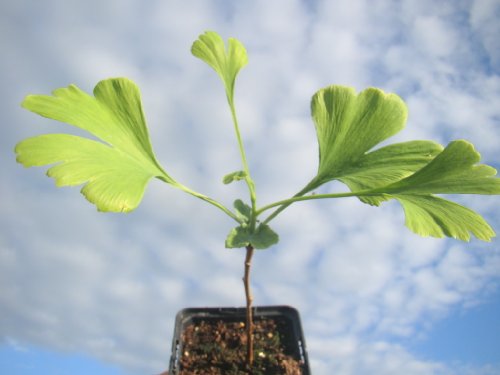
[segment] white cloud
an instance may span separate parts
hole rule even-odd
[[[418,46],[421,51],[430,55],[433,57],[446,57],[453,53],[459,43],[459,39],[455,29],[448,25],[440,18],[436,16],[424,16],[416,19],[412,30],[415,38],[415,46]]]
[[[500,4],[494,0],[475,0],[472,5],[470,15],[470,22],[474,31],[478,33],[478,40],[486,50],[486,54],[490,64],[493,69],[497,69],[500,65],[500,53],[498,47],[498,42],[495,37],[500,31],[500,26],[496,20],[500,14]]]
[[[331,373],[339,374],[343,375],[368,373],[378,375],[382,375],[413,374],[417,375],[426,374],[440,374],[438,375],[451,374],[441,364],[430,362],[420,361],[412,357],[404,348],[381,341],[369,343],[363,343],[354,338],[345,338],[337,340],[321,340],[315,341],[309,344],[310,350],[316,350],[324,354],[321,361],[314,361],[314,365],[316,370],[315,374],[324,375]]]

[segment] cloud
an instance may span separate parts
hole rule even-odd
[[[0,332],[18,345],[33,344],[48,348],[85,353],[118,364],[131,373],[155,373],[167,366],[175,313],[186,306],[243,305],[243,251],[223,249],[223,240],[233,224],[215,209],[158,181],[152,181],[138,210],[128,215],[100,214],[72,188],[56,189],[40,170],[24,170],[14,163],[12,149],[17,141],[34,133],[63,131],[68,128],[19,110],[19,101],[29,92],[45,93],[73,82],[90,92],[98,79],[125,74],[139,83],[156,153],[167,171],[184,183],[229,205],[246,192],[243,184],[221,185],[223,175],[241,167],[222,87],[212,70],[188,54],[192,41],[207,28],[244,41],[251,61],[238,78],[236,103],[252,173],[257,183],[260,205],[291,196],[311,179],[317,166],[316,136],[309,115],[309,99],[316,89],[332,83],[346,84],[360,90],[373,84],[398,93],[407,101],[410,112],[408,127],[393,140],[420,138],[446,142],[456,137],[472,139],[488,163],[499,166],[497,150],[500,90],[494,1],[440,2],[345,1],[242,1],[230,5],[219,1],[187,1],[175,5],[165,2],[87,2],[51,0],[33,5],[22,1],[2,5],[4,59],[0,60],[4,122],[0,143],[2,171],[0,210]],[[404,214],[396,202],[390,202],[377,209],[353,199],[295,204],[272,222],[281,237],[280,246],[255,254],[253,274],[254,293],[257,304],[289,304],[300,308],[314,374],[490,374],[496,369],[489,364],[450,363],[422,358],[405,346],[408,340],[422,340],[438,319],[445,319],[453,308],[467,309],[485,302],[497,286],[500,267],[498,240],[485,244],[419,238],[404,228]],[[462,201],[484,214],[498,231],[498,197],[465,197]],[[332,185],[324,189],[340,190],[342,186]]]
[[[324,341],[314,342],[312,349],[324,353],[323,359],[329,356],[333,359],[323,361],[319,363],[315,363],[319,373],[325,374],[331,371],[340,374],[361,374],[366,373],[390,375],[395,375],[403,373],[408,374],[451,374],[441,364],[432,362],[422,361],[414,358],[402,347],[384,342],[363,343],[353,338],[348,338],[335,341]],[[335,361],[333,358],[339,358]]]
[[[495,0],[475,0],[472,5],[470,15],[470,23],[473,29],[478,35],[477,39],[481,47],[485,48],[485,54],[488,62],[491,68],[497,71],[500,63],[500,57],[497,43],[494,37],[500,31],[498,23],[493,21],[500,13],[500,5]]]

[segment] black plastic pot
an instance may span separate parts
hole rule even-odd
[[[279,332],[281,336],[285,354],[289,355],[303,363],[302,370],[303,375],[310,375],[310,370],[305,341],[301,325],[299,313],[295,308],[287,306],[258,306],[253,308],[254,316],[254,320],[265,318],[272,319],[277,322],[280,327]],[[181,339],[181,335],[187,325],[204,321],[208,321],[245,322],[245,317],[246,309],[243,307],[239,308],[187,308],[178,312],[176,319],[169,370],[169,375],[175,375],[179,374],[179,365],[180,357],[183,352],[183,343]]]

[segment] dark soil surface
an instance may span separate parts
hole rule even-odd
[[[246,365],[246,347],[247,339],[244,322],[203,321],[192,323],[186,327],[181,337],[183,342],[182,353],[180,353],[180,375],[298,375],[302,375],[302,362],[287,354],[287,349],[283,339],[283,335],[280,331],[280,322],[269,318],[261,320],[255,320],[254,325],[254,364],[250,371]]]

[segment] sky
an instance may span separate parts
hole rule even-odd
[[[262,205],[296,194],[315,174],[317,166],[317,142],[310,114],[310,98],[318,89],[336,83],[360,90],[373,86],[399,94],[409,106],[408,126],[390,142],[427,138],[445,144],[455,139],[467,139],[477,147],[484,163],[500,168],[498,145],[500,137],[500,2],[496,0],[425,0],[251,1],[197,0],[170,1],[108,0],[20,0],[0,3],[0,82],[2,121],[0,143],[0,373],[13,375],[54,374],[138,375],[159,373],[168,367],[175,315],[181,308],[199,306],[243,306],[244,298],[242,282],[244,252],[224,249],[224,240],[233,223],[213,207],[156,180],[150,183],[140,207],[130,214],[101,214],[79,194],[79,188],[55,188],[52,180],[44,176],[45,168],[24,168],[15,162],[14,145],[23,138],[43,133],[75,131],[70,127],[37,116],[19,107],[25,94],[48,94],[72,83],[90,93],[97,82],[108,77],[127,77],[138,83],[155,152],[164,168],[177,180],[230,206],[236,198],[247,198],[243,184],[222,185],[221,178],[241,166],[223,88],[214,71],[190,54],[191,43],[204,31],[213,30],[244,42],[250,62],[239,74],[236,87],[236,106],[250,167]],[[273,222],[281,243],[255,255],[252,277],[255,305],[292,305],[300,311],[313,374],[347,375],[500,375],[500,248],[498,238],[488,242],[418,237],[405,228],[402,208],[393,201],[376,208],[351,199],[293,204]],[[499,196],[453,197],[483,215],[498,233],[500,229]]]

